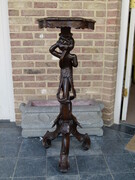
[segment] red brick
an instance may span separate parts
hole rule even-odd
[[[102,46],[100,47],[104,46],[104,43],[106,42],[102,41],[95,41],[95,46]]]
[[[20,25],[10,25],[9,28],[10,28],[10,32],[20,32],[20,28],[21,30]]]
[[[115,76],[114,75],[112,76],[108,75],[104,75],[104,81],[114,81],[115,80]]]
[[[19,10],[9,10],[8,12],[9,16],[19,16]]]
[[[113,61],[116,60],[117,62],[118,56],[119,55],[116,55],[112,54],[114,55],[109,54],[105,54],[104,58],[105,56],[104,60],[108,60],[109,62],[109,60]]]
[[[75,68],[74,70],[74,74],[90,74],[92,70],[91,69],[90,67],[86,68]]]
[[[92,48],[82,48],[82,53],[103,53],[103,49],[104,50],[101,46],[101,48],[94,48],[90,47]]]
[[[21,44],[21,42],[19,41],[11,41],[11,46],[20,46]]]
[[[22,74],[22,69],[13,69],[12,73],[15,74]]]
[[[85,40],[87,41],[82,40],[78,40],[75,42],[75,46],[92,46],[93,45],[93,41],[91,41]]]
[[[115,69],[113,68],[104,68],[104,73],[107,74],[114,75],[116,72],[116,67]]]
[[[33,39],[33,37],[32,33],[10,33],[10,38],[13,39]]]
[[[61,9],[82,9],[82,2],[76,2],[78,3],[74,2],[70,1],[71,2],[58,2],[60,10]]]
[[[107,25],[116,25],[118,23],[118,19],[114,18],[110,19],[107,19]]]
[[[22,94],[20,95],[25,94],[35,94],[35,89],[14,89],[14,93],[17,94]]]
[[[58,82],[48,82],[47,85],[48,83],[48,87],[58,87],[59,83],[58,85]]]
[[[35,54],[31,54],[33,55],[25,54],[27,55],[23,55],[23,60],[44,60],[45,56],[46,55]]]
[[[112,11],[112,9],[116,10],[119,9],[119,5],[117,1],[116,2],[108,3],[107,5],[107,9],[111,9]]]
[[[93,60],[96,61],[102,61],[104,58],[103,54],[93,54]]]
[[[106,31],[109,32],[119,32],[119,29],[121,29],[117,26],[111,26],[107,27]]]
[[[105,47],[105,52],[107,52],[107,54],[114,54],[118,53],[118,47],[107,47],[106,49]]]
[[[55,81],[59,79],[59,76],[57,75],[39,75],[37,76],[36,77],[36,81]]]
[[[79,47],[74,47],[74,50],[73,48],[72,53],[76,53],[77,54],[81,52],[81,48]]]
[[[34,63],[32,62],[22,62],[16,61],[18,62],[12,62],[12,64],[13,68],[17,67],[21,68],[26,67],[34,67]]]
[[[101,87],[101,81],[93,81],[92,84],[94,87]]]
[[[100,67],[96,67],[98,68],[93,68],[93,74],[102,74],[103,73],[103,69]]]
[[[103,32],[104,34],[105,30],[105,26],[96,26],[95,29],[96,32]]]
[[[20,55],[13,55],[12,53],[11,58],[13,60],[22,60],[22,56]]]
[[[57,3],[55,2],[34,2],[34,8],[57,8]]]
[[[34,76],[13,76],[13,80],[16,81],[34,81],[35,77],[34,79]]]
[[[19,114],[17,113],[15,114],[16,124],[19,124],[20,126],[21,122],[21,117],[22,117],[20,113]]]
[[[119,42],[117,41],[106,41],[105,44],[107,46],[112,46],[110,47],[114,46],[114,47],[118,46]]]
[[[22,88],[23,86],[23,82],[14,82],[13,84],[14,88]],[[15,98],[15,100],[19,100],[18,101],[22,99],[23,98],[17,98],[19,97]]]
[[[82,75],[82,80],[102,80],[102,76],[100,75]]]
[[[45,11],[43,10],[22,10],[21,13],[22,16],[44,16],[45,15]]]
[[[50,46],[48,47],[53,46],[51,45],[56,43],[56,39],[52,40],[53,39],[49,40],[45,40],[45,42],[46,46]]]
[[[77,79],[78,81],[81,80],[80,75],[73,75],[73,79],[76,81]]]
[[[35,65],[37,67],[57,67],[57,62],[36,62]]]
[[[34,47],[34,52],[37,53],[42,53],[46,54],[49,53],[49,47],[45,46],[46,47],[42,46],[36,46],[38,47]]]
[[[25,8],[32,8],[32,2],[28,1],[30,2],[17,1],[19,2],[16,1],[14,2],[8,2],[8,7],[11,8],[18,8],[16,9]]]
[[[117,39],[119,38],[119,34],[113,33],[107,33],[106,35],[106,39],[114,39],[112,40]]]
[[[120,11],[116,10],[117,11],[112,10],[114,11],[108,11],[107,13],[107,17],[119,17],[120,15]]]
[[[74,33],[73,36],[73,38],[77,39],[81,39],[82,38],[82,34],[80,33]]]
[[[105,67],[112,67],[110,68],[116,67],[117,63],[117,61],[106,61],[104,64]]]
[[[103,93],[102,97],[104,100],[105,101],[113,101],[111,100],[115,98],[113,94],[112,96],[105,95]]]
[[[54,12],[55,12],[55,16],[69,16],[70,12],[69,14],[69,10],[47,10],[46,12],[47,16],[54,16]]]
[[[45,45],[45,41],[43,40],[26,40],[28,41],[23,41],[23,46],[44,46]]]
[[[106,11],[96,11],[96,17],[106,17]]]
[[[78,16],[83,17],[94,17],[94,11],[90,11],[84,10],[86,11],[82,10],[72,10],[71,12],[72,16],[76,17],[80,17]]]
[[[47,70],[47,74],[59,74],[60,72],[60,70],[58,69],[50,68],[48,69]]]
[[[26,48],[20,47],[22,48],[11,48],[11,52],[14,53],[33,53],[33,48]]]
[[[23,72],[25,74],[45,74],[45,69],[24,69]]]
[[[24,16],[18,17],[20,16],[12,17],[10,15],[9,20],[9,24],[21,25],[24,24],[33,24],[33,20],[32,17],[22,17]]]
[[[104,39],[105,35],[102,33],[94,33],[96,34],[90,33],[85,33],[87,34],[83,34],[84,39]]]
[[[92,60],[92,55],[84,54],[86,55],[82,54],[78,54],[80,55],[77,55],[78,60]]]
[[[48,99],[52,100],[56,99],[56,95],[48,95]]]
[[[36,82],[26,83],[25,81],[24,86],[25,87],[38,87],[36,88],[41,87],[46,87],[46,83],[44,82]]]
[[[39,27],[37,26],[32,26],[26,25],[28,26],[22,26],[22,31],[40,31]]]
[[[91,82],[87,81],[89,82],[84,81],[86,82],[76,82],[76,80],[74,84],[76,88],[77,87],[80,87],[78,88],[83,87],[89,87],[91,84]]]
[[[103,66],[103,62],[97,61],[98,62],[92,61],[85,61],[82,63],[82,67],[102,67]]]
[[[101,2],[103,1],[97,1],[93,2],[93,0],[90,4],[90,2],[84,2],[83,5],[84,10],[85,9],[94,10],[92,9],[101,10],[105,10],[106,6],[106,2],[105,1]]]

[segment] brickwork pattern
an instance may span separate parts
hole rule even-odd
[[[49,0],[8,0],[9,14],[10,33],[11,41],[11,48],[13,73],[14,91],[15,102],[16,122],[20,121],[21,119],[19,108],[20,103],[35,99],[56,99],[56,93],[59,82],[59,71],[58,60],[49,53],[49,47],[56,42],[59,36],[59,29],[40,29],[39,30],[36,19],[49,16],[70,17],[78,17],[91,18],[97,21],[96,22],[95,31],[87,30],[71,30],[76,43],[73,52],[77,54],[79,65],[77,69],[74,69],[74,82],[77,92],[77,99],[94,99],[102,101],[105,105],[103,114],[103,118],[106,124],[112,123],[113,119],[114,102],[116,78],[118,49],[119,31],[120,18],[121,0]]]

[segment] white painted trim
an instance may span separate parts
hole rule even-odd
[[[120,120],[120,113],[121,109],[122,95],[123,82],[124,74],[125,58],[126,52],[127,36],[128,23],[129,11],[129,6],[130,0],[122,0],[121,18],[120,31],[119,47],[118,54],[118,61],[117,74],[116,91],[115,98],[114,115],[114,123],[119,124]]]
[[[133,53],[134,41],[135,25],[135,8],[133,8],[132,10],[131,8],[130,23],[129,34],[128,43],[127,58],[126,70],[125,79],[125,88],[127,88],[128,94],[127,92],[127,97],[124,97],[123,101],[122,114],[122,120],[126,121],[127,116],[128,104],[130,91],[131,81],[132,66],[133,58]]]
[[[6,71],[7,89],[7,93],[9,109],[9,117],[10,121],[15,121],[15,116],[14,103],[13,86],[12,74],[11,57],[11,52],[10,41],[9,28],[8,11],[8,0],[0,0],[1,14],[2,19],[0,23],[0,25],[2,28],[2,34],[0,34],[0,39],[4,40],[3,41],[3,46],[2,50],[4,51],[3,54],[4,54],[3,57],[5,61],[6,67]]]

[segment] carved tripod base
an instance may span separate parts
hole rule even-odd
[[[89,134],[80,134],[77,130],[77,125],[81,127],[79,123],[75,117],[72,113],[72,104],[71,102],[67,102],[67,103],[61,105],[60,113],[55,121],[53,126],[57,125],[56,126],[56,128],[54,132],[51,132],[47,131],[43,138],[43,144],[45,148],[49,148],[51,145],[51,141],[55,139],[59,134],[62,134],[62,142],[60,156],[59,164],[59,168],[61,172],[67,172],[70,166],[69,164],[68,153],[69,155],[70,138],[70,134],[71,134],[76,137],[77,140],[81,142],[82,142],[82,146],[84,150],[88,150],[90,147],[90,139],[88,135]]]

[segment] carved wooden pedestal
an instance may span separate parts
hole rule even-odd
[[[88,135],[86,134],[80,134],[77,130],[77,126],[81,126],[74,115],[72,113],[72,102],[71,102],[76,96],[76,92],[74,87],[73,78],[73,67],[77,67],[78,65],[77,57],[75,54],[71,54],[70,52],[74,47],[74,39],[72,38],[71,27],[78,29],[80,28],[83,29],[85,28],[94,29],[94,27],[95,21],[91,20],[87,20],[82,18],[45,18],[43,19],[39,19],[38,21],[40,29],[41,28],[45,27],[45,28],[49,27],[50,28],[61,28],[61,31],[59,39],[55,44],[50,47],[50,53],[59,58],[59,65],[61,69],[60,80],[59,86],[57,94],[57,98],[60,104],[60,112],[55,121],[54,120],[53,128],[56,124],[56,131],[52,132],[47,131],[43,138],[43,144],[45,148],[49,148],[51,145],[51,141],[56,138],[59,134],[62,134],[62,143],[60,155],[59,167],[61,172],[66,172],[69,168],[69,162],[68,158],[70,142],[70,134],[72,133],[82,144],[84,150],[88,150],[90,147],[90,139]],[[57,47],[59,50],[61,51],[57,51]]]

